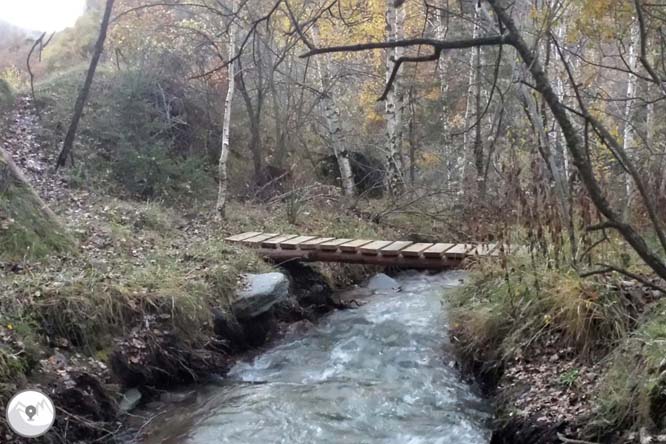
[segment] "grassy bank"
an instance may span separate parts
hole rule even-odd
[[[666,312],[661,293],[616,273],[583,277],[573,268],[554,265],[552,261],[525,255],[518,255],[507,259],[506,263],[483,263],[473,268],[468,283],[453,297],[453,334],[457,348],[468,371],[476,374],[498,400],[499,431],[504,427],[526,434],[526,429],[539,428],[543,442],[560,442],[557,433],[604,442],[618,442],[639,433],[663,433],[666,400]],[[629,268],[639,274],[643,271],[633,260],[628,258]],[[610,248],[605,254],[614,255],[614,251]]]
[[[82,250],[53,257],[24,261],[12,269],[11,257],[4,257],[6,264],[0,284],[3,296],[2,325],[21,342],[50,344],[62,343],[69,344],[93,356],[105,357],[113,344],[112,338],[126,334],[147,314],[167,317],[172,327],[192,338],[210,336],[211,307],[226,308],[236,287],[239,273],[266,271],[271,268],[248,249],[227,243],[222,239],[229,234],[252,230],[322,233],[334,236],[363,233],[372,236],[380,236],[376,229],[359,219],[313,208],[305,224],[294,226],[284,222],[283,209],[279,204],[273,207],[232,204],[229,220],[220,226],[201,219],[189,220],[176,211],[157,204],[106,199],[89,207],[87,217],[80,225],[68,227],[78,238]],[[12,350],[16,363],[6,359],[4,373],[10,372],[9,368],[25,369],[39,358],[24,350]],[[331,265],[327,270],[330,277],[340,283],[341,272]]]
[[[49,255],[27,256],[18,261],[3,256],[0,272],[0,386],[0,403],[5,403],[18,388],[34,384],[59,387],[81,374],[92,374],[102,382],[111,400],[118,400],[118,384],[136,381],[136,374],[152,384],[175,384],[191,381],[216,369],[222,371],[228,344],[219,343],[214,332],[213,313],[227,313],[241,273],[270,271],[271,267],[250,250],[224,242],[224,236],[250,230],[293,233],[303,232],[336,236],[362,233],[378,238],[388,234],[358,218],[339,211],[334,203],[327,208],[318,203],[302,208],[308,215],[294,225],[285,221],[286,208],[281,202],[273,205],[232,203],[228,211],[229,219],[221,224],[212,222],[213,213],[206,208],[175,209],[153,202],[128,201],[106,197],[92,199],[72,214],[64,212],[65,225],[70,235],[76,238],[77,249]],[[327,265],[319,268],[334,286],[344,286],[363,275],[363,267],[352,269],[338,265]],[[106,424],[116,418],[86,417],[93,424]],[[89,436],[100,437],[101,433],[88,430]]]

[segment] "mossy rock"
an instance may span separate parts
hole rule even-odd
[[[6,153],[0,151],[0,260],[21,260],[27,258],[41,257],[53,253],[69,251],[73,248],[73,241],[53,214],[25,180]]]

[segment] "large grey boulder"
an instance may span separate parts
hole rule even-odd
[[[368,282],[367,287],[372,290],[382,290],[386,291],[388,290],[399,291],[401,288],[400,284],[394,279],[383,273],[378,273],[371,278]]]
[[[275,272],[262,274],[248,274],[244,275],[245,281],[245,287],[237,292],[236,298],[232,305],[233,312],[237,319],[244,320],[255,318],[267,312],[276,304],[287,299],[289,295],[289,279],[283,273]]]

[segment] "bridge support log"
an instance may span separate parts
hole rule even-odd
[[[444,257],[433,259],[424,258],[396,257],[397,256],[386,257],[356,253],[352,253],[329,251],[310,250],[306,251],[296,250],[286,250],[261,248],[256,250],[257,254],[278,263],[294,260],[309,262],[338,262],[385,266],[394,266],[419,269],[443,269],[459,267],[463,258],[452,258]]]

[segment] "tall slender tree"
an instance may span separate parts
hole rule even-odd
[[[84,83],[78,95],[70,124],[64,140],[63,146],[57,160],[56,169],[65,165],[68,158],[71,158],[73,145],[75,139],[78,126],[93,81],[97,66],[103,50],[114,2],[114,0],[106,0],[105,8],[100,26],[100,28]]]
[[[623,148],[629,157],[634,158],[636,133],[634,127],[635,98],[637,87],[637,77],[634,73],[637,71],[638,65],[637,46],[640,44],[639,39],[639,29],[638,24],[634,24],[631,29],[630,42],[628,52],[628,63],[630,72],[628,73],[624,114]],[[624,217],[628,219],[631,206],[634,187],[631,175],[627,173],[625,176],[625,192]]]
[[[404,93],[400,80],[395,80],[388,91],[385,102],[387,168],[387,183],[389,191],[393,194],[399,193],[404,185],[402,151],[404,103]],[[404,1],[398,0],[387,0],[386,16],[388,41],[396,41],[403,38],[405,16]],[[403,48],[395,47],[386,50],[386,78],[388,82],[391,77],[396,61],[403,55]]]
[[[344,134],[340,122],[340,111],[333,97],[333,83],[330,77],[331,68],[330,59],[326,56],[319,60],[315,60],[315,64],[321,90],[320,98],[327,129],[329,141],[331,145],[338,164],[343,192],[345,196],[350,197],[355,194],[354,178],[353,177],[349,155],[344,138]],[[312,28],[312,38],[316,45],[319,41],[319,30],[316,24]]]
[[[226,212],[226,208],[228,189],[228,179],[227,162],[229,154],[230,131],[232,103],[235,90],[235,67],[236,63],[234,59],[236,54],[235,35],[235,27],[232,16],[232,21],[229,26],[228,31],[229,35],[228,48],[228,65],[227,69],[228,75],[228,85],[224,105],[223,126],[221,140],[221,145],[220,154],[218,162],[218,193],[216,207],[218,221],[224,219]],[[233,9],[235,2],[232,2],[231,8]]]

